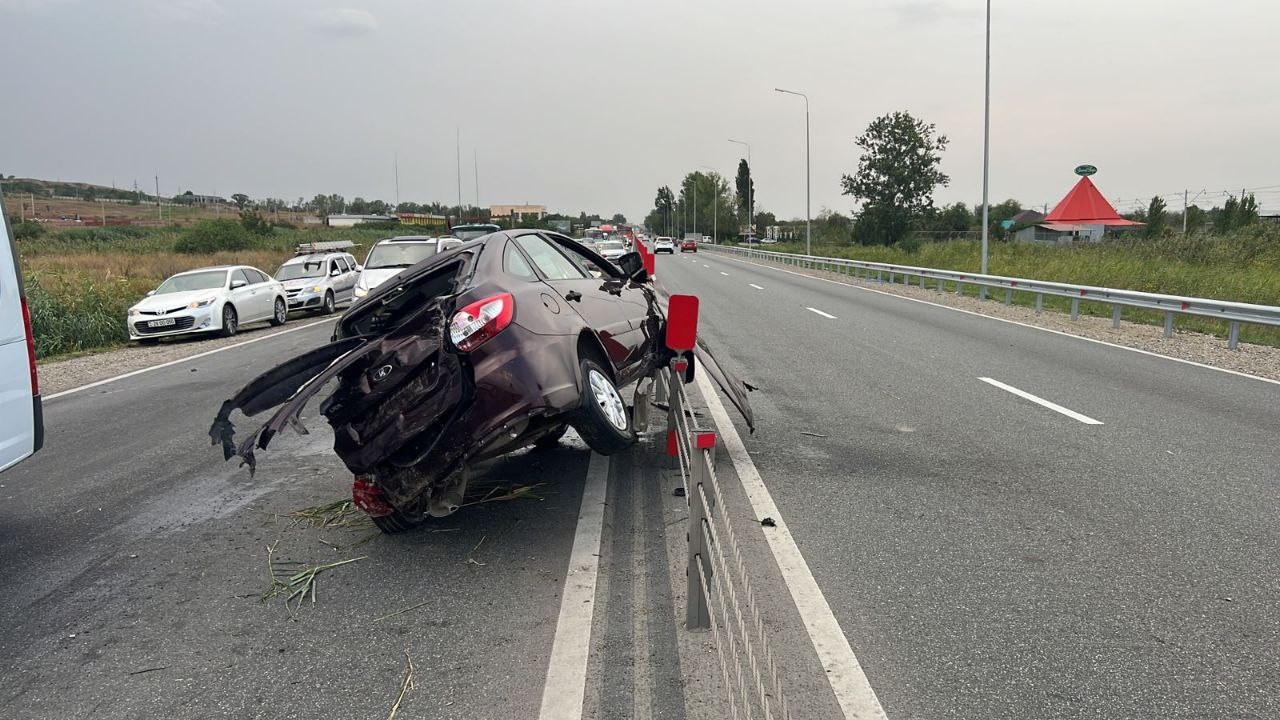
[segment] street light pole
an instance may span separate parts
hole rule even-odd
[[[753,215],[753,185],[754,185],[752,173],[753,169],[751,158],[751,147],[749,143],[729,138],[729,142],[742,145],[747,148],[748,178],[747,196],[748,202],[748,242],[750,248],[754,237]]]
[[[981,273],[985,275],[988,271],[989,202],[988,188],[989,184],[990,86],[990,76],[991,0],[987,0],[986,5],[985,85],[984,98],[984,136],[983,159],[983,202],[981,248]],[[986,286],[981,286],[980,293],[984,299],[986,295]]]
[[[811,248],[811,195],[810,142],[809,101],[807,95],[803,93],[779,88],[774,88],[777,92],[801,96],[804,100],[805,104],[806,134],[806,255],[812,255]]]

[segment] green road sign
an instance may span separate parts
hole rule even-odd
[[[1076,167],[1074,171],[1076,175],[1085,176],[1089,176],[1094,174],[1098,171],[1094,165],[1083,164]]]

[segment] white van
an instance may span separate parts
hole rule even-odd
[[[355,299],[363,298],[379,285],[405,269],[436,255],[462,245],[463,241],[453,237],[407,236],[398,236],[379,241],[371,249],[355,283],[354,294]]]
[[[8,469],[41,448],[43,441],[42,406],[38,383],[33,335],[31,329],[29,310],[18,266],[18,255],[12,232],[5,217],[4,222],[6,240],[0,243],[0,471]]]

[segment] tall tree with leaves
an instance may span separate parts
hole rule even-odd
[[[658,188],[654,203],[654,209],[649,212],[644,221],[645,226],[661,234],[666,234],[674,218],[674,210],[675,198],[672,190],[668,185]]]
[[[948,185],[949,177],[940,171],[941,154],[949,140],[943,135],[937,134],[935,125],[919,120],[907,112],[895,112],[876,118],[855,142],[863,151],[856,174],[842,177],[843,192],[863,202],[854,235],[864,244],[895,244],[906,238],[912,224],[933,208],[934,187]]]
[[[1163,232],[1166,225],[1167,218],[1165,201],[1159,196],[1153,196],[1146,211],[1146,225],[1144,229],[1144,234],[1148,237],[1159,237]]]
[[[245,193],[235,193],[230,197],[237,207],[237,209],[243,211],[245,207],[248,203],[250,198]]]
[[[742,158],[739,163],[735,180],[735,192],[736,206],[740,217],[749,219],[750,206],[754,204],[755,197],[753,180],[751,176],[751,170],[746,160]]]

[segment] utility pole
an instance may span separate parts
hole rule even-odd
[[[697,181],[697,177],[694,175],[692,186],[693,184],[693,227],[691,232],[698,234],[700,233],[699,227],[697,221],[697,197],[696,193]]]
[[[1189,202],[1188,198],[1189,194],[1188,190],[1184,189],[1184,206],[1182,216],[1182,232],[1185,236],[1187,232],[1188,226],[1188,212]]]
[[[458,212],[459,225],[461,224],[462,210],[461,178],[460,163],[460,128],[456,128],[456,153]],[[514,223],[514,211],[511,217]]]
[[[719,194],[718,179],[717,175],[712,174],[707,176],[712,179],[713,187],[713,226],[712,241],[715,245],[718,234],[718,200]],[[704,169],[715,173],[714,169],[709,166],[700,166]]]
[[[400,188],[398,170],[398,151],[395,151],[393,158],[395,181],[395,206],[394,211],[398,213],[399,212],[400,198]]]
[[[799,92],[775,88],[776,92],[801,96],[805,102],[806,136],[806,255],[811,255],[811,222],[810,187],[811,181],[810,158],[809,103],[807,95]]]
[[[158,221],[163,222],[162,205],[161,207],[160,192],[158,182],[158,173],[155,177],[156,197],[157,210],[158,214]]]
[[[100,199],[99,201],[100,207],[101,219],[102,227],[106,227],[105,206],[105,201]]]
[[[988,191],[989,185],[990,86],[990,76],[991,0],[987,0],[986,5],[985,85],[984,98],[984,135],[983,158],[983,201],[981,251],[981,274],[988,274],[989,199]],[[986,296],[986,286],[980,286],[980,295],[984,300]]]

